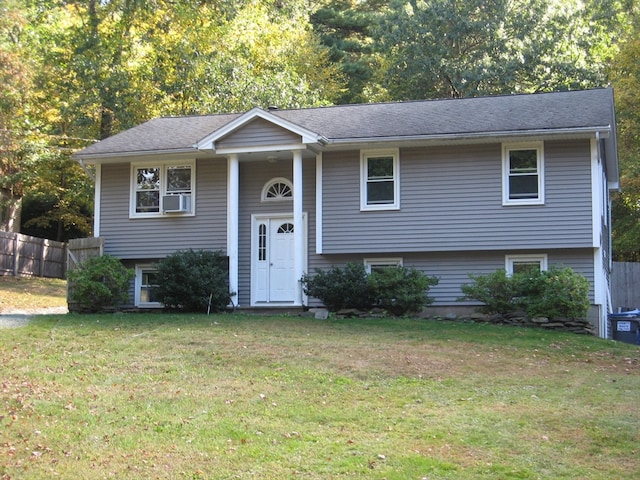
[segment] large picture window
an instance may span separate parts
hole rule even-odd
[[[541,141],[535,143],[504,145],[503,150],[503,205],[527,205],[544,203],[544,172],[543,149]]]
[[[361,210],[387,210],[399,208],[399,153],[397,149],[390,150],[370,151],[363,151],[361,155]]]
[[[194,177],[195,166],[194,162],[181,163],[137,164],[132,164],[132,188],[130,212],[132,217],[140,217],[159,216],[166,213],[181,214],[194,213]]]

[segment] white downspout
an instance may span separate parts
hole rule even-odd
[[[316,254],[321,255],[323,252],[323,180],[322,176],[323,172],[323,157],[321,152],[316,155],[316,217],[315,221],[316,225]]]
[[[93,237],[100,237],[100,227],[101,205],[101,164],[97,163],[95,167],[94,186],[94,214]]]

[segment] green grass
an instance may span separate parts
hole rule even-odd
[[[0,276],[0,312],[12,310],[25,310],[55,307],[63,307],[67,305],[66,300],[66,292],[67,284],[66,280],[34,277],[24,277]]]
[[[640,472],[640,348],[586,336],[478,324],[404,319],[313,320],[294,317],[158,315],[133,314],[92,316],[68,315],[40,317],[25,328],[2,330],[0,352],[0,478],[30,478],[293,479],[632,479]]]

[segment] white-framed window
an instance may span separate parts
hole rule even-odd
[[[150,217],[161,216],[165,214],[192,214],[195,210],[195,161],[187,161],[185,162],[166,162],[150,164],[132,164],[131,175],[130,217]]]
[[[143,264],[143,265],[135,265],[135,306],[142,308],[159,308],[164,306],[158,299],[154,289],[157,285],[157,272],[152,265]]]
[[[361,210],[392,210],[400,208],[399,149],[386,149],[384,150],[369,150],[361,152]]]
[[[544,203],[544,154],[542,141],[517,144],[503,144],[503,205],[539,205]]]
[[[293,185],[288,179],[281,177],[280,177],[269,180],[263,187],[261,195],[261,201],[265,202],[292,201],[293,197]]]
[[[400,257],[395,257],[391,258],[365,258],[364,263],[366,272],[370,274],[375,271],[384,269],[389,268],[395,268],[403,266],[403,259]]]
[[[508,275],[512,275],[516,273],[526,272],[533,269],[541,271],[546,271],[548,268],[547,254],[521,254],[519,255],[507,255],[505,258],[505,269]]]

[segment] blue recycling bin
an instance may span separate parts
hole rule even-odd
[[[613,340],[622,341],[622,342],[636,345],[640,345],[640,310],[635,310],[628,311],[613,314],[609,314],[609,318],[611,325],[612,336]]]

